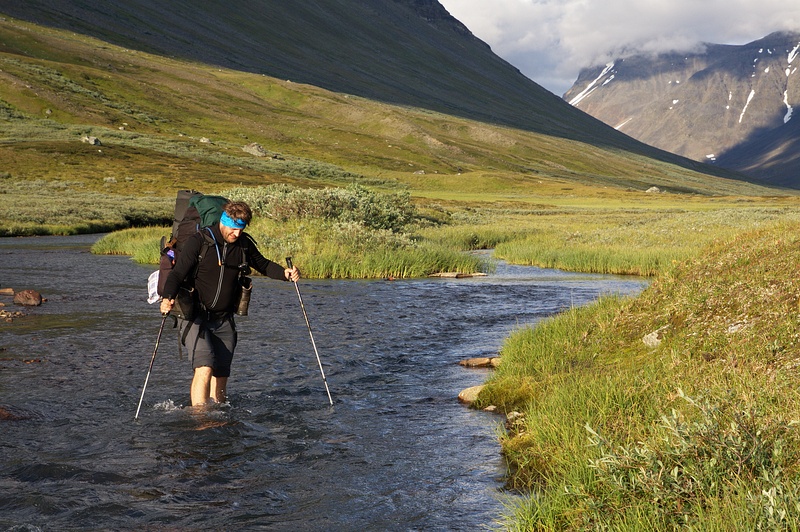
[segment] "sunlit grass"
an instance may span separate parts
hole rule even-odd
[[[321,224],[310,223],[295,226],[293,231],[285,232],[289,227],[268,222],[259,222],[248,229],[263,255],[279,263],[285,263],[285,257],[291,256],[306,278],[362,279],[422,277],[441,272],[472,273],[490,271],[491,267],[484,259],[452,250],[422,246],[406,246],[388,249],[379,247],[366,249],[331,235],[331,229]],[[144,264],[156,264],[159,257],[159,244],[161,236],[169,236],[171,227],[152,227],[118,231],[103,237],[92,248],[93,253],[131,255],[134,261]]]
[[[96,254],[130,255],[136,262],[144,264],[157,264],[160,256],[160,243],[162,236],[168,237],[172,227],[149,227],[145,228],[127,229],[114,232],[104,236],[93,245],[91,251]]]
[[[0,178],[0,236],[65,235],[106,232],[133,226],[145,226],[163,223],[170,219],[169,210],[171,201],[166,199],[138,196],[123,196],[107,193],[87,191],[75,183],[39,180],[24,181]]]
[[[481,405],[496,404],[504,411],[521,413],[510,418],[510,429],[501,435],[503,453],[510,465],[509,486],[536,492],[509,510],[509,530],[568,529],[673,530],[688,523],[700,530],[776,529],[793,530],[800,519],[800,444],[795,426],[800,420],[800,396],[795,389],[800,372],[800,315],[798,311],[800,281],[793,273],[800,258],[800,224],[780,222],[709,245],[694,258],[661,272],[641,296],[629,299],[605,298],[590,306],[569,311],[537,325],[516,330],[502,346],[502,362],[479,397]],[[661,343],[647,345],[642,339],[653,332]]]

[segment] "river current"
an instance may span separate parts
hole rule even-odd
[[[637,294],[646,284],[642,279],[569,273],[500,263],[489,277],[384,281],[301,280],[299,286],[335,405],[330,407],[294,284],[256,277],[248,316],[236,318],[240,335],[229,386],[229,403],[199,414],[188,407],[191,369],[169,318],[163,332],[138,419],[134,418],[161,322],[157,306],[146,303],[146,280],[153,268],[134,264],[128,257],[91,255],[88,248],[99,236],[91,236],[0,239],[0,288],[36,289],[48,300],[40,307],[24,308],[12,305],[10,297],[0,297],[7,310],[24,310],[25,316],[0,325],[0,411],[16,419],[0,421],[0,530],[477,530],[495,527],[511,494],[502,492],[504,468],[497,439],[502,417],[468,409],[456,401],[460,390],[484,382],[488,371],[462,368],[457,362],[466,358],[496,355],[508,333],[568,308],[588,303],[605,293]]]

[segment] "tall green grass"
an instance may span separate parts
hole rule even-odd
[[[164,223],[171,218],[168,200],[160,198],[135,197],[83,191],[76,183],[57,182],[40,180],[21,181],[0,177],[0,236],[68,235],[105,232],[132,227],[140,227]]]
[[[92,245],[91,252],[96,254],[117,255],[130,255],[135,262],[143,264],[158,264],[160,256],[160,243],[162,236],[169,237],[171,227],[148,227],[146,228],[131,228],[113,232],[101,238]]]
[[[800,439],[796,430],[800,419],[800,394],[796,391],[800,370],[800,280],[794,273],[800,258],[800,224],[779,223],[714,244],[695,257],[662,272],[641,296],[630,299],[605,298],[588,307],[571,310],[538,325],[515,331],[502,346],[502,362],[479,397],[480,406],[497,405],[505,412],[515,411],[501,437],[502,451],[509,465],[509,486],[532,494],[509,508],[503,527],[515,530],[796,530],[800,521]],[[660,344],[649,347],[642,338],[659,330]]]
[[[220,191],[223,195],[250,203],[256,214],[255,222],[249,229],[264,250],[274,257],[296,256],[305,258],[309,274],[321,277],[348,278],[364,276],[372,278],[418,276],[446,270],[467,273],[489,270],[490,264],[475,257],[463,256],[462,251],[493,248],[495,257],[513,263],[584,272],[653,276],[697,255],[705,247],[717,240],[729,238],[741,231],[771,224],[778,220],[796,220],[800,211],[779,204],[742,207],[702,204],[689,209],[657,208],[626,210],[610,210],[599,208],[538,210],[533,213],[522,210],[505,210],[489,207],[418,207],[406,193],[379,193],[356,184],[343,188],[305,189],[284,185],[237,187]],[[134,260],[150,264],[158,254],[154,248],[134,254]]]
[[[417,233],[422,240],[431,244],[459,250],[479,250],[492,249],[502,243],[525,237],[531,229],[517,229],[502,223],[488,224],[475,224],[469,219],[464,223],[460,222],[459,217],[454,216],[444,225],[438,225],[421,228]]]
[[[573,271],[644,276],[652,276],[662,271],[677,261],[682,261],[696,254],[697,250],[689,246],[683,247],[672,246],[661,248],[638,248],[632,249],[626,246],[616,245],[599,246],[587,245],[554,246],[552,240],[546,248],[538,238],[503,244],[496,254],[511,262],[536,265],[545,268],[552,268]]]
[[[292,231],[283,233],[281,226],[262,222],[248,230],[254,238],[262,254],[274,261],[284,263],[285,257],[291,256],[306,278],[362,279],[422,277],[441,272],[472,273],[491,270],[491,265],[482,258],[448,249],[441,249],[425,246],[378,246],[364,250],[363,241],[348,245],[333,234],[335,230],[321,225],[307,224]],[[133,261],[144,264],[154,264],[158,263],[160,237],[169,235],[171,227],[153,227],[138,229],[128,229],[112,233],[100,239],[92,248],[92,253],[132,255]]]
[[[573,271],[651,276],[668,269],[674,264],[696,256],[702,249],[715,241],[729,239],[739,232],[771,224],[779,220],[797,220],[800,212],[780,206],[772,208],[747,208],[722,205],[718,208],[615,211],[596,210],[590,213],[578,211],[546,216],[533,216],[515,226],[516,233],[528,227],[526,236],[498,242],[495,251],[496,257],[515,263]]]

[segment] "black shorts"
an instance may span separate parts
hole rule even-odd
[[[212,376],[217,377],[229,377],[231,365],[238,336],[233,318],[230,314],[228,317],[212,321],[206,321],[201,316],[190,322],[181,319],[181,336],[188,351],[190,360],[194,369],[207,366],[212,368]],[[184,330],[189,325],[189,331]]]

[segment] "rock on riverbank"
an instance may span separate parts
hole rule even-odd
[[[493,369],[499,366],[500,362],[500,357],[477,357],[460,361],[459,365],[470,368],[488,368]],[[477,399],[477,397],[484,385],[469,387],[458,394],[458,400],[463,403],[469,405],[473,404]]]

